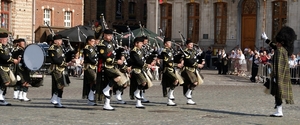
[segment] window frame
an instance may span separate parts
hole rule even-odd
[[[226,2],[218,2],[214,3],[214,43],[217,44],[226,44],[226,43],[227,37],[226,39],[227,33],[227,22],[228,18],[227,15],[228,7]],[[218,8],[219,7],[221,8]]]
[[[52,15],[52,10],[50,9],[46,9],[48,8],[44,9],[43,16],[43,22],[44,26],[47,26],[46,22],[48,22],[48,24],[50,27],[52,23],[51,19]],[[50,17],[45,17],[48,16]]]
[[[187,39],[193,40],[192,41],[192,42],[197,43],[199,42],[199,37],[200,29],[199,31],[200,25],[200,4],[198,3],[192,2],[187,4],[187,29],[188,27],[187,32]],[[192,7],[194,8],[191,8]]]
[[[164,31],[164,35],[165,37],[172,38],[171,36],[172,32],[172,4],[168,3],[164,3],[160,4],[160,18],[161,16],[160,25],[161,29]]]
[[[3,28],[7,30],[9,30],[10,24],[10,13],[11,15],[10,11],[11,7],[11,2],[10,2],[6,0],[1,0],[1,28]]]
[[[64,14],[64,27],[72,27],[72,11],[65,11]],[[69,24],[69,26],[67,25],[65,24]],[[69,18],[69,19],[66,18],[70,17]]]
[[[275,0],[277,1],[272,1],[272,41],[276,41],[275,37],[281,28],[286,25],[288,17],[287,19],[287,15],[288,7],[287,1],[279,0]],[[275,13],[276,9],[275,11],[275,4],[278,3],[279,5],[278,13]],[[285,3],[285,8],[283,8],[284,6]]]

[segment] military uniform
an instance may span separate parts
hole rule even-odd
[[[97,46],[97,50],[99,51],[99,59],[98,72],[102,73],[101,74],[100,79],[101,79],[101,83],[99,84],[102,84],[100,90],[106,98],[105,99],[105,103],[103,109],[106,110],[114,110],[114,108],[110,106],[110,103],[111,91],[110,91],[114,85],[118,82],[119,82],[120,72],[117,68],[116,66],[116,62],[119,61],[115,59],[115,55],[116,55],[114,46],[112,42],[113,41],[101,40]],[[107,30],[104,31],[105,34],[112,34],[112,31],[107,29]],[[104,81],[102,81],[101,77],[104,77]]]
[[[67,62],[65,61],[65,57],[62,46],[58,46],[57,44],[54,44],[49,47],[48,52],[49,55],[51,60],[50,72],[52,77],[52,96],[53,94],[51,101],[55,106],[56,107],[60,108],[63,107],[60,102],[61,97],[62,99],[63,89],[64,87],[69,85],[70,82],[67,71],[65,71],[66,65],[67,67]],[[59,40],[60,36],[57,36],[58,38]],[[55,39],[56,35],[55,37],[54,35],[54,41]]]
[[[186,48],[184,51],[184,52],[188,55],[184,56],[184,69],[181,74],[184,80],[183,89],[184,94],[188,100],[187,104],[197,104],[191,100],[192,98],[192,92],[196,86],[195,84],[197,81],[198,85],[202,83],[199,83],[199,75],[197,70],[198,62],[196,52],[195,50]]]
[[[83,95],[88,97],[88,105],[96,105],[94,102],[94,94],[96,82],[96,76],[97,78],[96,70],[97,64],[98,59],[96,51],[94,46],[88,45],[86,45],[83,50],[84,62],[84,80]]]
[[[149,84],[149,80],[146,79],[146,75],[144,72],[144,71],[147,67],[147,62],[146,64],[144,54],[142,50],[136,47],[135,47],[131,50],[130,54],[132,70],[131,77],[130,81],[131,81],[130,89],[131,95],[134,95],[137,100],[137,104],[136,107],[139,108],[144,108],[144,106],[140,104],[142,99],[140,95],[141,91],[142,90],[147,89]],[[146,83],[146,85],[141,85],[144,83]]]
[[[10,77],[10,75],[13,75],[10,69],[10,65],[13,64],[14,61],[12,57],[9,49],[7,45],[2,45],[4,44],[0,43],[0,81],[0,105],[3,105],[8,106],[12,104],[6,102],[3,96],[3,93],[7,86],[6,83],[8,83],[12,84],[13,81],[12,80]],[[0,38],[3,39],[7,38],[8,36],[8,34],[6,33],[0,33]]]
[[[24,52],[24,48],[20,47],[16,47],[13,52],[12,55],[12,57],[15,59],[19,59],[17,58],[21,57],[19,64],[15,65],[15,73],[19,78],[20,76],[20,80],[19,80],[14,88],[14,99],[18,99],[22,101],[29,101],[31,100],[27,98],[28,86],[25,84],[23,83],[31,83],[30,72],[31,71],[27,68],[26,68],[23,57]]]
[[[126,104],[126,102],[122,100],[122,96],[124,89],[128,88],[127,87],[130,83],[130,82],[127,69],[128,67],[127,61],[125,60],[124,63],[120,65],[118,64],[117,63],[117,67],[120,71],[121,78],[119,82],[118,81],[117,85],[113,86],[113,93],[115,94],[117,101],[117,103],[122,104]],[[126,53],[124,49],[125,48],[118,48],[116,51],[116,58],[117,60],[121,60],[122,57],[124,57],[124,59],[126,59],[127,54]]]

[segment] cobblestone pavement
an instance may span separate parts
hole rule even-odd
[[[102,110],[103,103],[101,102],[96,106],[86,106],[86,100],[81,99],[82,85],[82,80],[72,77],[72,84],[64,90],[62,102],[67,108],[63,109],[56,109],[50,102],[50,90],[51,77],[47,76],[44,80],[44,86],[37,88],[30,88],[28,95],[32,100],[31,102],[22,102],[12,99],[13,90],[11,87],[6,96],[7,100],[13,106],[0,106],[1,115],[0,119],[2,124],[11,124],[15,125],[20,124],[40,125],[47,124],[77,124],[81,125],[86,124],[131,124],[135,125],[146,124],[181,124],[185,125],[190,124],[213,125],[261,125],[265,124],[270,125],[278,124],[295,125],[300,124],[300,112],[299,99],[300,89],[298,85],[293,85],[295,105],[283,105],[284,117],[280,118],[273,118],[268,116],[275,112],[274,105],[274,100],[272,96],[263,93],[264,88],[262,84],[258,83],[250,83],[248,78],[229,75],[217,75],[215,70],[202,70],[205,80],[204,84],[197,87],[193,93],[193,99],[198,105],[186,105],[186,99],[182,93],[182,86],[175,89],[175,94],[177,106],[169,108],[166,104],[167,98],[162,97],[161,87],[159,82],[155,81],[153,87],[146,91],[146,98],[152,102],[145,104],[146,109],[135,109],[135,100],[130,100],[128,94],[128,89],[126,89],[123,98],[128,103],[124,105],[116,104],[115,98],[112,99],[112,106],[117,109],[114,111],[106,111]]]

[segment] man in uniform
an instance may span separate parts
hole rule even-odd
[[[153,49],[151,49],[151,47],[149,45],[149,40],[147,36],[141,36],[141,38],[145,39],[143,40],[143,44],[142,48],[146,62],[146,63],[150,64],[153,60],[154,62],[154,56],[152,55]],[[144,103],[148,103],[151,102],[144,97],[145,93],[145,90],[143,89],[140,94],[141,98],[141,102]]]
[[[185,68],[181,74],[184,79],[183,90],[185,97],[186,95],[187,100],[187,104],[191,105],[195,105],[196,104],[192,99],[192,92],[197,85],[201,84],[203,83],[199,83],[199,72],[197,72],[197,68],[201,68],[204,66],[205,62],[203,60],[202,64],[198,64],[197,55],[196,51],[193,48],[193,42],[189,40],[187,40],[186,43],[186,48],[184,51],[185,55],[184,60],[184,64]]]
[[[7,40],[8,42],[8,34],[6,33],[0,33],[0,81],[0,105],[8,106],[12,105],[10,103],[6,102],[4,96],[3,98],[3,93],[6,88],[12,81],[12,80],[9,75],[13,72],[10,71],[10,64],[16,64],[20,62],[20,58],[16,59],[13,59],[10,55],[10,49],[9,51]]]
[[[125,59],[126,53],[124,48],[118,48],[116,51],[116,59],[118,60],[122,60],[124,63],[121,65],[117,65],[117,66],[121,73],[121,79],[118,83],[118,84],[113,87],[113,93],[114,93],[117,100],[117,103],[120,104],[126,104],[126,102],[122,100],[122,96],[124,89],[128,88],[127,87],[130,83],[130,81],[128,75],[128,70],[129,68],[127,64],[126,57]]]
[[[115,57],[115,51],[114,45],[112,40],[113,38],[113,31],[109,29],[105,29],[107,30],[104,30],[104,40],[101,41],[98,46],[99,54],[99,60],[101,57],[101,65],[99,63],[98,68],[98,72],[104,68],[104,74],[101,74],[105,76],[104,79],[104,83],[103,81],[100,83],[103,88],[102,91],[105,97],[105,103],[103,107],[104,110],[114,110],[114,109],[110,104],[111,92],[112,88],[116,83],[120,81],[120,72],[118,72],[116,65],[117,64],[121,65],[124,62],[121,60],[117,60]],[[100,66],[102,65],[103,63],[103,66]]]
[[[19,76],[20,80],[18,80],[17,84],[14,89],[15,89],[14,94],[14,98],[18,99],[22,101],[29,101],[31,100],[27,98],[28,87],[30,87],[31,80],[30,77],[30,70],[28,70],[25,66],[23,56],[26,45],[25,39],[17,39],[19,40],[15,40],[15,41],[17,45],[16,50],[15,48],[12,54],[12,57],[15,59],[21,58],[20,63],[18,63],[15,67],[15,71],[17,75],[17,79]]]
[[[141,101],[142,99],[140,94],[143,89],[148,88],[147,84],[147,80],[144,75],[142,71],[146,68],[151,68],[151,66],[150,64],[146,64],[144,54],[142,50],[143,43],[144,39],[143,37],[137,37],[134,39],[134,43],[135,47],[131,50],[130,54],[132,70],[131,79],[130,78],[131,84],[131,89],[135,89],[133,96],[137,99],[136,108],[146,108],[142,105]]]
[[[85,46],[83,50],[84,62],[84,85],[83,90],[84,94],[87,96],[88,100],[88,105],[95,106],[96,104],[94,100],[94,93],[96,85],[96,76],[97,76],[96,72],[96,68],[98,59],[97,54],[95,48],[95,40],[94,36],[88,36],[86,40],[87,45]]]
[[[163,88],[163,96],[166,97],[167,88],[169,88],[168,95],[168,99],[167,106],[177,106],[175,105],[177,104],[172,101],[176,99],[175,98],[174,95],[173,95],[175,87],[177,86],[179,81],[176,76],[175,73],[175,67],[177,67],[181,68],[182,66],[182,64],[178,63],[180,64],[175,65],[174,60],[173,52],[174,54],[174,52],[172,48],[171,47],[172,43],[170,38],[165,38],[164,41],[165,48],[163,50],[161,54],[161,58],[163,61],[163,74],[161,83]]]
[[[51,63],[50,70],[52,78],[52,95],[51,103],[54,104],[55,108],[66,108],[61,104],[61,100],[63,92],[64,87],[68,85],[70,82],[69,78],[67,73],[65,73],[65,69],[67,65],[67,63],[65,60],[66,56],[65,58],[63,47],[62,49],[62,36],[58,34],[53,37],[54,42],[53,46],[52,44],[48,50],[49,57],[50,55]]]

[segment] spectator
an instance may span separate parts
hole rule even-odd
[[[252,68],[250,81],[252,82],[256,82],[256,78],[258,74],[259,65],[260,61],[259,60],[259,54],[257,53],[255,53],[251,60],[252,60]]]
[[[74,76],[80,77],[79,76],[81,75],[82,71],[83,60],[80,59],[79,57],[80,57],[78,52],[75,56],[75,58],[73,60],[75,68],[75,71]]]
[[[237,67],[238,71],[238,75],[241,76],[245,76],[245,73],[243,73],[247,70],[247,66],[246,63],[247,65],[245,57],[242,51],[240,50],[242,49],[238,49],[237,54],[238,52],[236,60],[237,58],[238,61]]]
[[[288,61],[290,70],[291,78],[291,83],[293,84],[297,84],[296,80],[295,77],[296,79],[297,70],[298,62],[295,55],[293,54],[292,53],[290,60],[289,58],[289,63]]]
[[[205,60],[207,68],[210,68],[210,65],[212,53],[211,47],[208,47],[208,49],[205,53]]]

